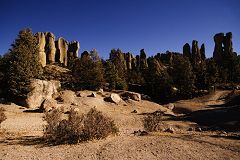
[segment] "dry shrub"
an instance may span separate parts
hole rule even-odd
[[[113,120],[110,118],[103,115],[102,112],[98,111],[94,108],[92,108],[87,114],[85,119],[84,122],[84,138],[87,140],[98,139],[105,138],[110,134],[114,134],[118,132],[118,130]]]
[[[44,137],[47,141],[57,143],[76,143],[89,140],[106,138],[108,135],[117,133],[118,130],[113,120],[103,115],[102,112],[98,111],[94,108],[92,108],[86,115],[82,114],[80,116],[77,112],[72,109],[70,111],[67,119],[63,119],[61,118],[62,112],[56,109],[50,112],[45,113],[45,118],[43,119],[47,121],[47,124],[45,128]]]
[[[0,109],[0,125],[1,127],[1,123],[7,119],[7,118],[4,112],[5,110],[2,106]]]
[[[143,121],[144,129],[147,131],[151,132],[155,131],[159,131],[160,129],[161,124],[162,126],[162,119],[163,113],[159,112],[155,112],[153,113],[148,115],[144,117]]]

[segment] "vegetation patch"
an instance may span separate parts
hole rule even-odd
[[[44,130],[44,139],[51,143],[61,144],[64,143],[77,143],[90,140],[97,139],[101,139],[105,138],[111,134],[115,134],[118,132],[118,128],[116,126],[114,122],[111,118],[105,116],[102,112],[98,111],[94,108],[93,108],[86,114],[80,114],[72,109],[69,114],[67,119],[63,119],[62,116],[63,115],[62,111],[56,109],[51,111],[52,112],[45,112],[45,116],[44,119],[47,123]]]

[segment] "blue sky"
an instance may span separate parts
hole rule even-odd
[[[182,47],[186,42],[191,43],[193,39],[198,40],[200,45],[205,42],[207,57],[212,56],[214,45],[213,37],[215,33],[222,32],[233,32],[233,45],[234,51],[240,53],[240,0],[0,0],[0,54],[6,53],[12,43],[21,29],[27,27],[32,28],[33,32],[43,31],[41,32],[49,31],[53,32],[57,38],[61,36],[69,41],[78,40],[81,46],[80,53],[86,50],[90,50],[95,47],[102,58],[107,58],[111,49],[116,48],[120,48],[125,52],[129,51],[135,54],[139,53],[140,49],[144,48],[148,56],[153,55],[159,52],[171,51],[182,52]]]

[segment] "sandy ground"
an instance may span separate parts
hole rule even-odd
[[[162,132],[152,133],[146,136],[136,136],[132,133],[140,129],[143,130],[141,119],[145,113],[151,113],[157,110],[163,110],[170,115],[174,115],[171,111],[153,102],[145,101],[138,102],[130,100],[117,105],[103,101],[103,97],[97,94],[97,98],[89,97],[85,96],[76,98],[77,106],[81,112],[86,113],[91,107],[95,107],[100,110],[105,114],[113,118],[120,130],[119,136],[111,136],[103,140],[86,142],[80,144],[70,145],[61,145],[53,146],[44,144],[40,139],[42,135],[43,125],[45,124],[42,119],[43,113],[22,112],[26,109],[14,104],[8,105],[0,105],[6,109],[7,120],[2,123],[0,131],[0,159],[9,160],[35,159],[48,160],[52,159],[56,160],[71,159],[144,159],[174,159],[178,160],[193,159],[199,160],[208,159],[213,160],[240,159],[240,142],[239,133],[225,133],[204,131],[206,132],[186,131],[191,127],[198,125],[193,122],[166,119],[165,124],[169,127],[173,127],[176,131],[173,133]],[[194,101],[181,101],[175,105],[187,104],[188,108]],[[196,106],[200,106],[204,104],[201,102],[193,104]],[[135,109],[139,113],[130,113]],[[86,90],[86,95],[89,94]]]

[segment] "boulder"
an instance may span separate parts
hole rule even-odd
[[[89,95],[87,96],[89,97],[96,97],[97,96],[95,92],[93,92]]]
[[[53,99],[45,99],[40,107],[40,109],[46,112],[48,112],[54,109],[58,109],[57,101]]]
[[[104,98],[105,101],[115,103],[117,104],[121,102],[121,98],[118,94],[114,93],[111,93],[109,97]]]
[[[58,93],[58,89],[62,86],[61,85],[59,81],[53,81],[55,80],[48,81],[44,80],[34,79],[35,80],[31,80],[31,84],[30,85],[32,89],[31,92],[29,92],[25,101],[26,101],[26,107],[30,108],[35,109],[39,108],[43,102],[47,99],[52,99],[53,95],[57,93]]]
[[[170,127],[166,129],[165,132],[174,133],[175,132],[174,128]]]
[[[45,52],[46,50],[47,60],[46,58],[47,62],[48,63],[52,64],[55,63],[56,48],[55,45],[55,38],[54,34],[50,32],[46,32],[45,35],[46,39]]]
[[[141,101],[141,94],[134,92],[124,91],[124,92],[120,94],[122,98],[127,99],[131,99],[137,101]]]
[[[36,39],[37,37],[39,48],[39,61],[43,68],[44,67],[46,66],[46,58],[45,47],[46,43],[45,34],[42,32],[37,32],[35,35]]]
[[[168,108],[168,109],[173,110],[175,106],[174,105],[173,103],[171,103],[163,105],[163,107]]]

